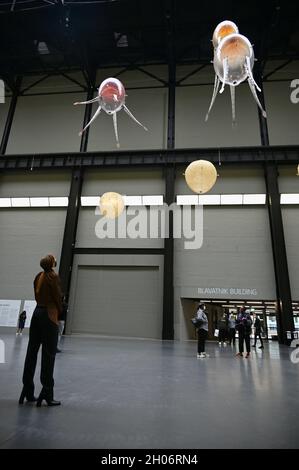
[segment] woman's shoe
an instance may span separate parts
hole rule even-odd
[[[41,407],[42,401],[45,400],[48,406],[57,406],[61,405],[61,402],[53,399],[49,399],[49,398],[42,394],[41,393],[37,401],[36,405],[37,407]]]
[[[46,401],[47,405],[50,406],[57,406],[61,405],[61,402],[60,401],[52,400],[47,400],[46,398],[42,398],[42,399],[38,399],[36,405],[37,407],[41,407],[41,406],[43,399]]]
[[[26,401],[30,403],[37,402],[37,398],[33,395],[29,395],[25,393],[27,392],[23,389],[22,391],[19,399],[19,403],[20,405],[24,403],[24,399],[26,398]]]

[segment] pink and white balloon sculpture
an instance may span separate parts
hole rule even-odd
[[[98,90],[98,96],[88,101],[80,102],[75,102],[74,105],[84,104],[88,104],[96,102],[100,103],[99,104],[98,108],[93,116],[86,126],[79,132],[80,137],[82,134],[90,125],[96,118],[99,114],[102,109],[108,114],[112,115],[117,146],[118,148],[120,147],[118,135],[117,120],[116,114],[122,109],[139,125],[145,130],[148,130],[143,124],[138,121],[130,111],[125,104],[125,98],[126,96],[125,89],[121,81],[115,78],[106,78],[101,84]]]

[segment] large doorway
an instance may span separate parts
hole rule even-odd
[[[70,307],[71,313],[69,320],[68,331],[72,333],[84,333],[111,336],[131,337],[160,339],[162,331],[162,311],[161,304],[159,266],[133,266],[125,265],[121,266],[87,265],[79,265],[76,274],[74,294],[74,298]]]
[[[184,326],[187,333],[186,339],[190,340],[194,340],[197,338],[196,331],[194,327],[191,322],[191,318],[194,317],[198,307],[199,299],[181,299],[183,308],[183,314]],[[206,306],[206,314],[208,318],[208,323],[209,327],[208,334],[208,340],[213,341],[217,340],[214,335],[218,322],[221,317],[225,312],[225,309],[221,306],[223,305],[210,302],[204,302]]]
[[[206,304],[206,312],[209,323],[208,340],[213,341],[218,341],[214,334],[219,320],[223,314],[229,315],[230,313],[237,315],[239,308],[244,307],[250,311],[253,316],[254,312],[261,320],[264,337],[269,340],[278,340],[278,332],[275,301],[222,300],[212,299],[192,299],[182,298],[183,322],[184,333],[182,337],[188,340],[196,340],[196,331],[191,322],[191,318],[195,315],[199,302]],[[299,302],[293,302],[293,307],[295,330],[299,331]]]

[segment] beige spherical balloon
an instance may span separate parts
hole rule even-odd
[[[206,160],[198,160],[191,163],[187,168],[185,172],[185,176],[186,182],[190,189],[196,193],[202,194],[207,192],[213,187],[216,182],[217,178],[217,172],[215,166],[210,162]]]
[[[106,217],[110,219],[114,219],[120,216],[124,209],[124,201],[123,197],[119,194],[114,192],[107,192],[102,195],[100,199],[100,213]]]

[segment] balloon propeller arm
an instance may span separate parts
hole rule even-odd
[[[118,135],[117,118],[116,113],[113,113],[113,122],[115,135],[117,148],[120,148],[119,138]]]
[[[83,133],[90,125],[96,118],[99,114],[101,110],[101,106],[100,105],[94,115],[85,127],[79,132],[79,136],[82,136]]]
[[[123,106],[124,111],[128,114],[130,118],[140,126],[146,131],[148,131],[148,130],[142,123],[138,121],[135,117],[127,107],[128,106],[124,105]]]
[[[228,79],[229,69],[228,59],[226,56],[223,61],[223,73],[222,86],[219,93],[222,94],[224,90],[226,83]]]
[[[220,81],[217,75],[215,74],[214,86],[213,93],[210,105],[208,111],[206,115],[205,120],[207,123],[209,116],[209,114],[214,104],[218,91],[220,83]]]
[[[88,101],[78,102],[73,103],[73,105],[76,105],[74,106],[78,105],[89,104],[99,101],[99,97],[98,96]]]

